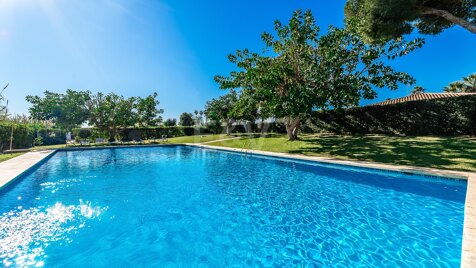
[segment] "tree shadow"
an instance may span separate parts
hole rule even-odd
[[[324,155],[339,158],[348,158],[358,160],[378,162],[391,164],[421,166],[439,168],[446,168],[476,171],[476,138],[427,137],[411,137],[370,135],[352,136],[326,135],[304,137],[305,146],[295,150],[287,151],[290,153],[309,155]]]

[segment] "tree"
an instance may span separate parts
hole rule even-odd
[[[450,83],[449,85],[444,88],[445,93],[446,92],[463,93],[471,93],[476,92],[476,73],[475,73],[463,78],[462,80]]]
[[[345,6],[345,11],[346,19],[357,20],[362,22],[361,32],[365,37],[367,42],[377,42],[388,41],[392,39],[406,34],[410,34],[415,27],[421,34],[437,34],[454,25],[458,25],[464,28],[470,32],[476,34],[476,0],[435,0],[431,1],[425,0],[348,0]]]
[[[76,91],[68,89],[65,94],[56,93],[48,91],[44,91],[44,97],[34,96],[29,95],[25,99],[32,104],[29,111],[32,118],[38,120],[52,120],[59,128],[71,131],[74,127],[79,126],[88,120],[89,113],[86,104],[90,99],[90,92],[86,91]]]
[[[415,86],[412,91],[411,94],[412,95],[424,93],[427,90],[421,86]]]
[[[179,124],[182,126],[192,126],[193,124],[193,117],[191,113],[190,113],[185,112],[181,114],[179,120]]]
[[[0,92],[0,120],[3,120],[7,119],[8,115],[8,102],[4,96],[3,95],[4,90],[10,85],[8,83]]]
[[[289,141],[297,140],[301,121],[317,109],[341,108],[358,105],[361,98],[371,99],[376,97],[375,87],[397,89],[399,83],[412,84],[415,80],[406,73],[395,71],[385,63],[391,59],[402,56],[421,46],[423,42],[420,38],[410,42],[402,40],[393,40],[384,44],[365,44],[357,30],[358,24],[351,20],[347,21],[347,27],[342,29],[330,27],[326,35],[319,36],[319,30],[310,11],[302,12],[298,10],[293,15],[287,26],[278,21],[274,22],[277,38],[267,32],[261,35],[267,49],[263,54],[251,53],[248,49],[240,50],[229,56],[229,60],[238,66],[238,70],[230,73],[229,77],[216,76],[215,81],[219,84],[221,89],[239,89],[251,98],[256,100],[260,109],[268,115],[284,119]]]
[[[164,121],[164,126],[168,126],[169,127],[178,125],[177,124],[177,120],[174,118],[170,118]]]
[[[88,103],[88,108],[90,113],[89,122],[101,131],[109,134],[109,141],[114,141],[117,134],[120,129],[123,129],[129,126],[135,125],[136,119],[134,108],[136,98],[125,99],[124,97],[111,93],[105,95],[102,93],[98,93],[91,98],[91,99]]]
[[[211,120],[213,124],[217,125],[218,122],[224,121],[226,126],[226,134],[229,135],[231,134],[231,129],[232,125],[236,122],[236,116],[234,108],[238,100],[237,91],[232,90],[227,94],[223,95],[216,99],[213,99],[207,102],[205,108],[204,112],[208,119]]]
[[[463,82],[456,81],[449,84],[448,86],[444,87],[444,91],[446,92],[457,93],[465,92],[465,86]]]
[[[200,111],[196,110],[194,112],[195,117],[194,115],[194,124],[196,125],[200,125],[199,112]]]
[[[201,110],[199,112],[199,124],[202,125],[203,124],[203,120],[204,112],[205,111]]]
[[[476,92],[476,73],[475,73],[463,78],[463,83],[465,84],[466,90],[467,91],[472,92]]]
[[[137,122],[141,127],[150,126],[154,126],[162,121],[162,117],[159,115],[163,113],[163,109],[157,109],[157,106],[161,103],[156,99],[158,95],[155,91],[153,94],[146,97],[147,98],[142,98],[138,97],[136,106],[137,112]]]

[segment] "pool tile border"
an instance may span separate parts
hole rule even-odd
[[[448,179],[467,180],[467,190],[465,206],[465,212],[463,236],[461,267],[476,267],[476,173],[467,172],[451,171],[430,168],[406,166],[398,166],[369,162],[337,159],[324,157],[297,155],[292,154],[271,152],[256,150],[241,149],[201,144],[194,144],[186,143],[183,144],[145,145],[129,146],[112,146],[98,147],[76,148],[64,148],[53,150],[39,151],[29,152],[4,162],[0,163],[0,190],[1,190],[19,178],[45,162],[54,155],[57,151],[72,151],[123,148],[140,147],[187,146],[233,152],[256,155],[276,157],[281,158],[307,161],[326,164],[338,165],[382,171],[391,171],[406,174],[415,175],[419,175],[444,179]]]

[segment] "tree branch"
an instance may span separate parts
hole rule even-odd
[[[441,17],[445,19],[466,29],[474,34],[476,34],[476,25],[462,18],[456,16],[445,10],[443,10],[427,7],[421,7],[420,10],[422,15],[432,15]]]

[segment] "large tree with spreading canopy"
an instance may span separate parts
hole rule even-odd
[[[97,93],[91,97],[90,101],[87,102],[87,106],[90,114],[89,119],[89,123],[94,126],[102,132],[109,134],[109,141],[114,141],[119,131],[129,126],[134,126],[137,122],[137,118],[134,107],[136,99],[134,98],[125,98],[114,93],[110,93],[106,95],[102,93]]]
[[[73,128],[79,126],[88,120],[89,114],[86,104],[86,102],[90,100],[90,93],[87,91],[77,91],[68,89],[65,94],[61,93],[56,93],[49,91],[45,91],[43,97],[30,95],[26,97],[26,100],[32,104],[29,110],[31,117],[36,120],[52,120],[59,128],[70,131]]]
[[[236,122],[237,118],[236,110],[236,106],[238,99],[236,91],[232,90],[227,94],[223,95],[216,99],[213,99],[207,102],[204,111],[205,116],[215,125],[221,124],[221,122],[225,122],[225,131],[227,135],[231,134],[231,129],[232,125]]]
[[[416,28],[421,34],[437,34],[450,27],[457,25],[476,35],[476,0],[347,0],[345,8],[346,19],[354,20],[358,20],[362,22],[362,26],[360,30],[368,42],[378,42],[387,41],[410,33]]]
[[[365,44],[357,29],[359,25],[351,20],[347,21],[347,27],[340,29],[331,26],[325,35],[321,35],[311,12],[297,10],[293,15],[288,24],[284,25],[279,21],[275,22],[276,37],[266,32],[262,36],[266,49],[264,53],[252,53],[247,49],[239,50],[227,58],[239,68],[226,76],[216,76],[215,79],[221,89],[238,89],[244,92],[271,116],[284,120],[289,141],[297,139],[301,121],[310,115],[312,111],[319,109],[340,108],[358,105],[361,98],[371,99],[376,97],[375,87],[397,89],[399,83],[411,84],[415,81],[410,75],[393,70],[387,63],[391,59],[405,55],[422,45],[422,40],[418,39],[408,42],[400,39],[378,44]]]

